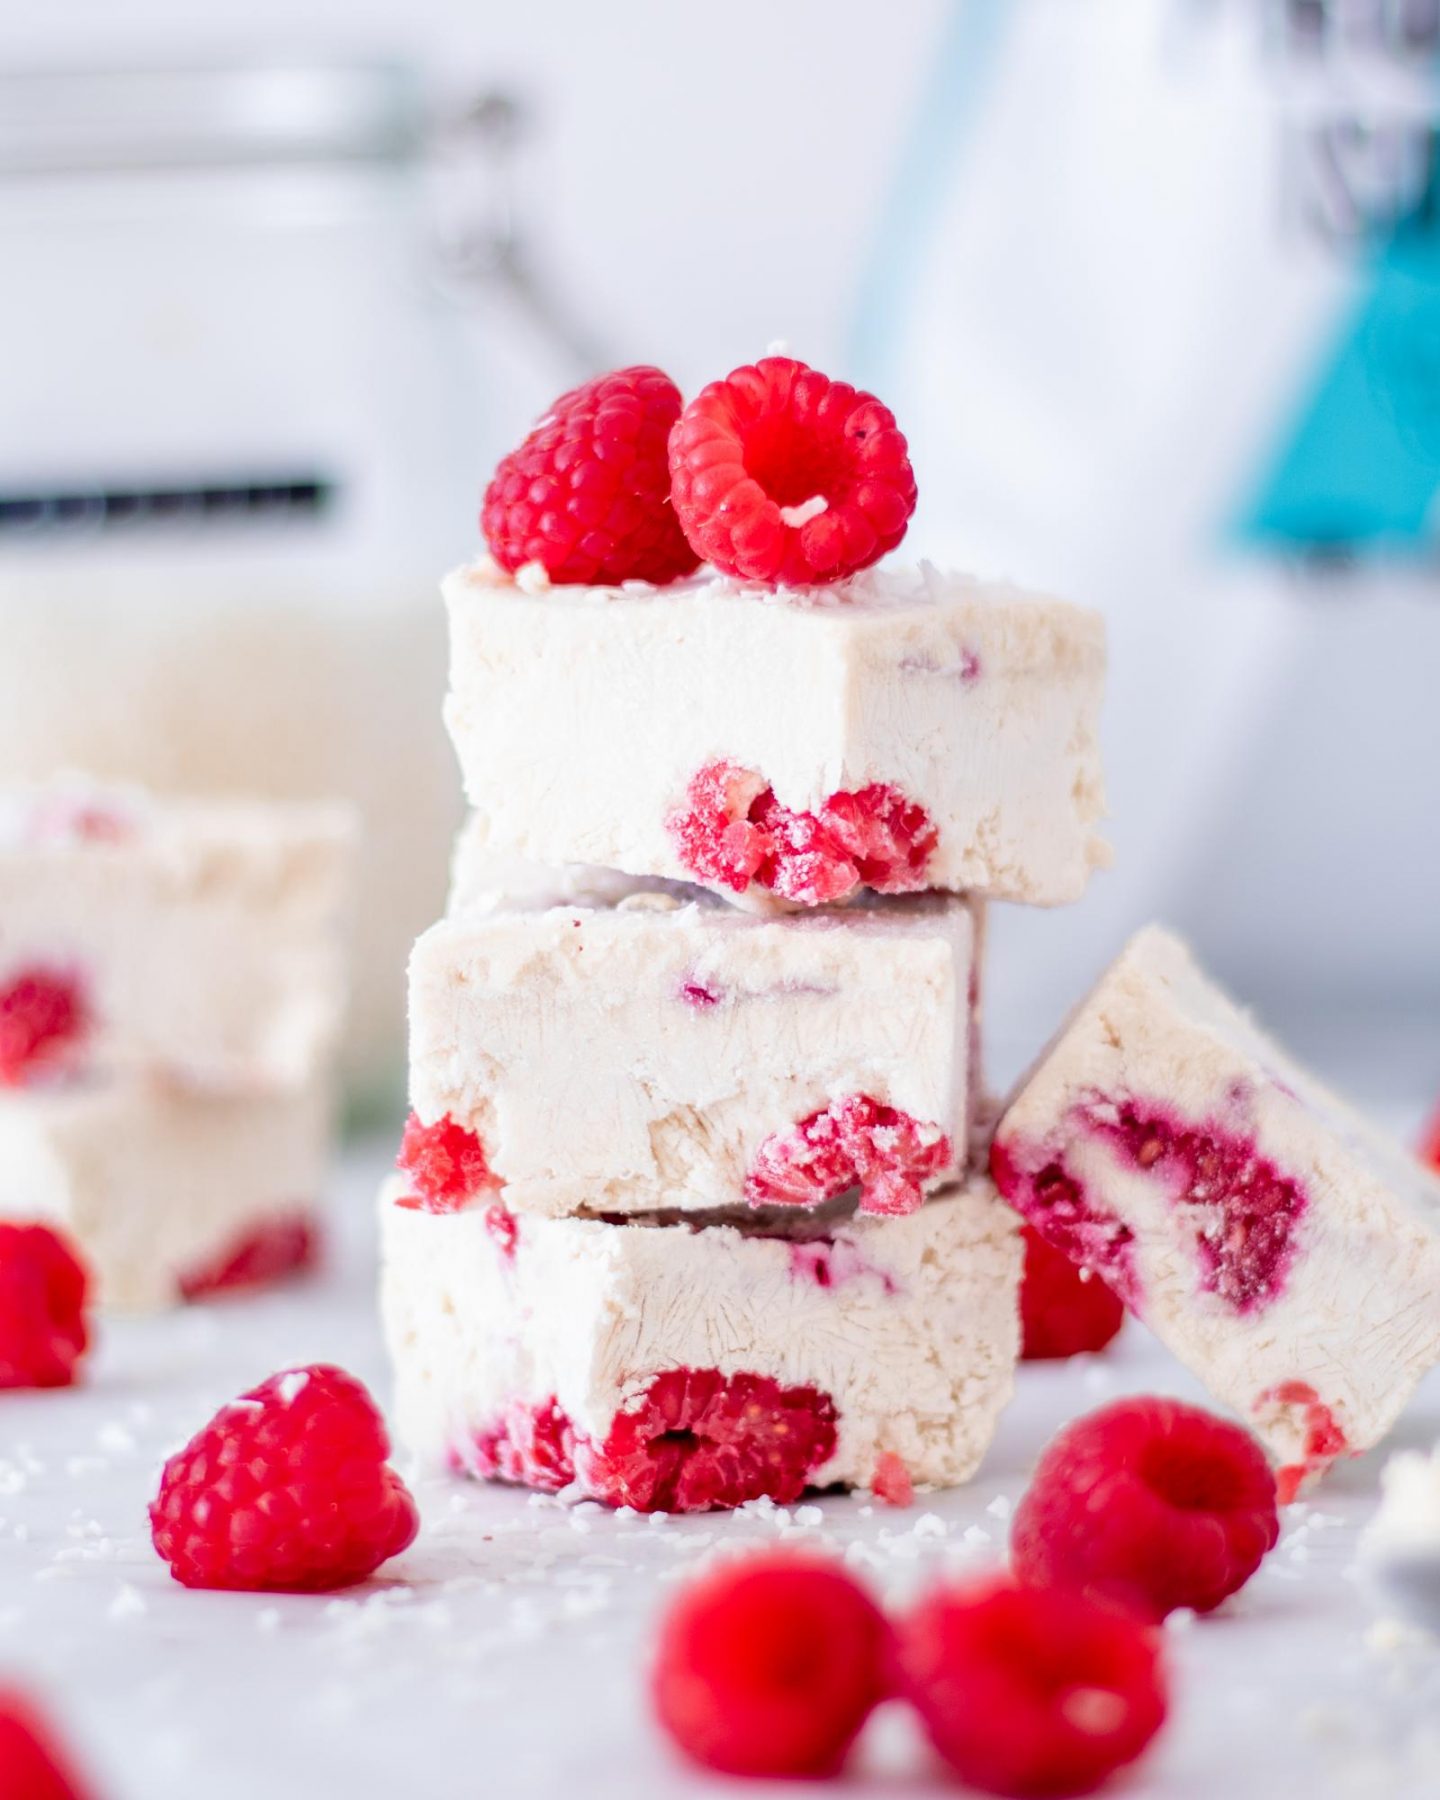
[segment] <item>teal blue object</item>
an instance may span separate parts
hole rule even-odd
[[[1377,255],[1368,272],[1366,290],[1297,419],[1272,456],[1255,499],[1246,508],[1239,527],[1243,541],[1261,546],[1378,549],[1404,554],[1433,550],[1440,537],[1440,234],[1433,226],[1402,232]]]

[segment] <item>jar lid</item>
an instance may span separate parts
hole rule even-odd
[[[422,136],[423,115],[417,79],[405,65],[381,62],[241,62],[154,68],[61,68],[0,72],[0,174],[12,176],[124,170],[161,170],[213,166],[403,160],[414,153]]]

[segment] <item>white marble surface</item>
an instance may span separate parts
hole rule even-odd
[[[334,1359],[386,1391],[372,1301],[371,1196],[384,1156],[351,1156],[336,1187],[345,1223],[330,1274],[310,1285],[149,1321],[108,1324],[85,1387],[51,1396],[0,1395],[0,1675],[21,1679],[46,1698],[92,1765],[98,1800],[395,1800],[471,1800],[478,1795],[615,1800],[808,1791],[714,1781],[680,1767],[647,1721],[644,1670],[655,1614],[678,1579],[718,1547],[815,1536],[839,1542],[897,1600],[947,1568],[981,1567],[1002,1549],[1006,1516],[1044,1439],[1065,1419],[1127,1389],[1197,1390],[1133,1323],[1105,1358],[1022,1369],[1019,1394],[979,1480],[899,1513],[846,1498],[783,1511],[651,1522],[460,1483],[423,1488],[420,1540],[368,1586],[336,1599],[197,1594],[178,1588],[152,1552],[144,1514],[162,1455],[197,1428],[219,1402],[289,1362]],[[1173,1720],[1148,1761],[1121,1790],[1132,1800],[1275,1800],[1276,1795],[1412,1797],[1440,1793],[1440,1649],[1391,1641],[1353,1576],[1356,1533],[1377,1499],[1376,1458],[1343,1467],[1311,1507],[1291,1509],[1282,1544],[1246,1592],[1214,1618],[1168,1629],[1174,1688]],[[919,1797],[946,1792],[900,1711],[877,1719],[849,1792]],[[1406,1418],[1397,1441],[1428,1444],[1440,1433],[1440,1383],[1430,1382]]]

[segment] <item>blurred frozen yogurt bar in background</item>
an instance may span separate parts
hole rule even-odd
[[[344,939],[353,882],[355,823],[345,806],[157,799],[140,790],[68,778],[0,793],[0,1218],[50,1221],[66,1233],[93,1272],[102,1303],[128,1307],[157,1305],[287,1273],[310,1263],[329,1144],[334,1063],[345,1009]]]
[[[344,942],[357,833],[346,807],[189,800],[159,801],[137,790],[68,780],[0,793],[0,1082],[22,1083],[34,1078],[144,1071],[197,1090],[262,1091],[302,1087],[333,1055],[344,1009]]]

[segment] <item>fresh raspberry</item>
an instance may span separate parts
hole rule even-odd
[[[789,358],[770,356],[709,385],[686,406],[670,437],[671,492],[678,521],[698,556],[725,573],[748,580],[794,586],[833,581],[866,567],[900,543],[916,504],[916,485],[905,442],[892,413],[879,400]]]
[[[967,1785],[989,1793],[1037,1800],[1088,1793],[1141,1754],[1160,1728],[1167,1711],[1167,1686],[1157,1635],[1138,1621],[1061,1590],[1027,1589],[993,1577],[934,1592],[898,1629],[898,1653],[903,1691],[915,1706],[935,1747]]]
[[[25,970],[0,989],[0,1086],[18,1085],[33,1077],[51,1072],[70,1059],[89,1028],[89,1015],[78,984],[72,977],[54,970],[36,968]]]
[[[535,561],[543,565],[553,582],[564,584],[610,584],[632,579],[663,584],[692,572],[700,559],[687,543],[671,505],[667,442],[681,409],[681,395],[673,382],[656,367],[638,366],[616,371],[575,388],[558,399],[517,449],[502,459],[484,495],[481,525],[492,556],[509,572]]]
[[[894,1508],[906,1508],[913,1504],[915,1493],[914,1483],[907,1465],[894,1451],[884,1451],[877,1459],[871,1482],[871,1491],[876,1498]]]
[[[183,1298],[192,1301],[228,1291],[266,1285],[315,1268],[320,1244],[314,1223],[304,1215],[272,1219],[252,1230],[212,1258],[181,1276],[179,1284]]]
[[[358,1583],[412,1542],[418,1529],[418,1509],[402,1481],[386,1464],[390,1446],[382,1417],[364,1386],[336,1366],[316,1365],[279,1373],[227,1405],[165,1466],[150,1516],[155,1547],[178,1581],[192,1588],[322,1592]]]
[[[773,1550],[720,1566],[686,1586],[663,1618],[652,1676],[653,1702],[660,1724],[684,1753],[703,1767],[734,1775],[789,1777],[829,1776],[838,1772],[869,1714],[885,1696],[889,1632],[881,1611],[853,1578],[835,1563],[795,1551]]]
[[[555,1493],[577,1480],[586,1493],[609,1504],[644,1511],[687,1512],[736,1507],[763,1496],[785,1504],[800,1498],[811,1474],[832,1456],[836,1439],[836,1411],[829,1397],[808,1386],[783,1387],[772,1379],[743,1372],[727,1377],[712,1369],[679,1369],[657,1374],[635,1404],[616,1415],[602,1444],[579,1433],[553,1397],[539,1404],[515,1403],[455,1458],[458,1464],[477,1473]]]
[[[1440,1174],[1440,1108],[1437,1109],[1422,1138],[1419,1153],[1422,1160]]]
[[[891,786],[876,783],[852,792],[843,790],[829,796],[814,814],[782,807],[761,775],[724,760],[702,766],[687,786],[686,805],[672,813],[666,822],[683,866],[701,879],[743,893],[752,882],[800,905],[822,905],[842,899],[862,885],[887,894],[915,891],[925,886],[925,868],[939,838],[924,809]]]
[[[89,1283],[87,1271],[67,1242],[50,1227],[40,1224],[0,1223],[0,1388],[58,1388],[74,1383],[77,1365],[89,1345],[86,1312]]]
[[[952,1143],[938,1125],[921,1122],[866,1095],[852,1095],[808,1116],[791,1130],[773,1134],[759,1145],[747,1176],[747,1195],[752,1206],[771,1204],[813,1206],[859,1187],[861,1212],[894,1216],[911,1212],[923,1204],[925,1184],[952,1163]]]
[[[0,1687],[0,1800],[85,1800],[90,1790],[85,1787],[62,1751],[52,1730],[34,1706],[15,1689]]]
[[[1244,1429],[1191,1405],[1167,1398],[1139,1397],[1119,1400],[1065,1427],[1046,1448],[1012,1522],[1012,1561],[1019,1577],[1033,1584],[1072,1588],[1158,1620],[1179,1606],[1207,1613],[1246,1583],[1279,1537],[1275,1480],[1260,1444]]]
[[[1099,1277],[1082,1268],[1045,1241],[1031,1225],[1024,1226],[1025,1261],[1020,1298],[1023,1360],[1052,1360],[1102,1350],[1116,1337],[1124,1320],[1124,1306]]]
[[[456,1212],[496,1183],[480,1138],[447,1115],[427,1126],[412,1112],[407,1119],[396,1166],[410,1177],[415,1193],[399,1203],[438,1213]]]

